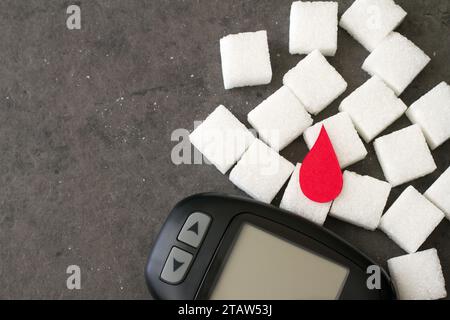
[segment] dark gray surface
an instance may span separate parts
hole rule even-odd
[[[215,1],[207,0],[133,1],[78,1],[82,8],[82,31],[68,31],[65,25],[67,1],[2,0],[0,8],[0,298],[149,298],[143,277],[143,271],[149,248],[168,212],[177,201],[194,193],[209,191],[242,194],[226,178],[210,165],[173,165],[170,154],[177,142],[171,142],[171,133],[178,128],[193,129],[193,120],[202,120],[219,104],[227,105],[243,122],[250,110],[281,86],[282,76],[301,59],[288,53],[288,19],[291,1]],[[399,30],[432,57],[432,62],[402,96],[408,105],[442,80],[450,81],[450,13],[450,2],[446,0],[398,0],[409,15]],[[260,29],[268,30],[274,75],[271,85],[225,91],[222,82],[218,39],[226,34]],[[340,29],[338,54],[330,60],[349,83],[348,91],[315,119],[319,120],[336,113],[339,101],[369,77],[360,68],[368,53],[344,31]],[[388,258],[404,253],[381,232],[369,232],[329,218],[325,225],[383,265]],[[421,248],[438,248],[447,283],[450,283],[450,223],[445,219]],[[450,142],[432,152],[440,169],[433,174],[412,184],[423,192],[450,163]],[[371,146],[370,153],[365,160],[350,168],[356,172],[384,178]],[[66,290],[66,267],[71,264],[80,265],[82,273],[82,291]],[[306,153],[305,143],[300,139],[281,153],[293,162],[301,161]],[[404,117],[389,128],[389,132],[405,127],[410,122]],[[390,202],[398,196],[405,187],[394,188]],[[341,14],[353,1],[340,1]]]

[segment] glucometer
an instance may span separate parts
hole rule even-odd
[[[369,300],[396,299],[395,291],[386,272],[380,268],[377,288],[368,287],[368,268],[376,264],[350,245],[325,229],[286,211],[248,199],[216,194],[202,194],[189,197],[177,204],[168,217],[159,234],[151,251],[146,268],[146,280],[150,291],[155,299],[218,299],[222,300],[311,299],[365,299]]]

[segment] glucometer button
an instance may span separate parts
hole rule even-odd
[[[183,280],[192,260],[193,255],[183,250],[176,247],[172,247],[171,251],[166,261],[161,274],[161,279],[166,282],[172,284],[177,284]]]
[[[211,219],[208,215],[200,212],[193,212],[187,219],[180,232],[178,236],[178,240],[187,244],[195,248],[197,248],[200,244],[209,226]]]

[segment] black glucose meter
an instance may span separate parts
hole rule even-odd
[[[325,229],[286,211],[248,199],[216,194],[202,194],[187,198],[176,205],[168,217],[159,234],[151,251],[146,268],[146,278],[149,289],[154,298],[161,299],[276,300],[319,299],[366,300],[395,299],[396,294],[388,275],[381,269],[380,288],[370,290],[367,284],[367,268],[376,264],[350,245]]]

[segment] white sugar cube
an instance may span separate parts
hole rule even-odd
[[[408,253],[412,253],[416,252],[442,220],[445,214],[441,211],[414,188],[411,186],[406,189],[388,210],[382,218],[379,227],[386,234],[400,247]]]
[[[386,179],[394,187],[428,175],[437,169],[434,159],[428,147],[423,133],[418,125],[413,125],[406,128],[376,139],[374,143],[375,150]]]
[[[398,294],[399,300],[435,300],[445,298],[447,294],[445,286],[445,281],[440,261],[436,249],[427,250],[394,258],[388,260],[388,266],[391,277]]]
[[[238,87],[262,85],[270,83],[272,78],[272,71],[268,44],[267,31],[263,31],[242,33],[229,35],[220,40],[220,47],[223,77],[225,89],[230,89]]]
[[[291,212],[298,215],[319,225],[323,225],[325,221],[331,206],[331,202],[327,203],[318,203],[311,200],[304,195],[301,189],[299,182],[299,176],[300,172],[301,164],[297,164],[297,165],[292,175],[288,185],[283,196],[280,206],[281,208]]]
[[[305,106],[306,110],[315,115],[319,113],[345,91],[347,87],[347,83],[335,69],[318,50],[315,50],[298,63],[296,67],[287,72],[283,79],[283,83],[293,91],[293,92]]]
[[[313,147],[320,133],[322,126],[324,125],[330,139],[332,143],[341,168],[347,167],[363,159],[367,156],[367,151],[357,132],[354,127],[348,113],[342,112],[316,124],[305,131],[303,135],[305,141],[309,149]]]
[[[390,193],[391,187],[389,183],[367,176],[362,176],[352,172],[345,171],[343,175],[343,189],[338,198],[334,200],[330,213],[330,215],[341,220],[369,230],[375,230],[378,226],[384,209]]]
[[[294,169],[294,165],[288,161],[266,145],[257,138],[232,170],[229,177],[232,183],[252,197],[260,201],[267,203],[271,202],[287,180]]]
[[[446,215],[450,221],[450,166],[423,195],[443,211]]]
[[[425,67],[430,61],[430,59],[424,52],[408,39],[398,33],[394,32],[385,38],[369,56],[365,61],[362,67],[365,71],[372,75],[376,75],[384,81],[394,90],[397,95],[401,94]]]
[[[276,151],[279,151],[283,149],[302,134],[304,130],[312,125],[313,121],[303,105],[287,87],[283,86],[277,91],[248,114],[248,122],[258,131],[260,138]]]
[[[403,115],[407,107],[384,82],[375,76],[370,79],[342,101],[339,110],[347,112],[350,116],[357,130],[366,142],[369,143],[377,136]]]
[[[215,111],[210,114],[204,122],[200,125],[190,134],[189,138],[191,142],[221,173],[225,174],[239,159],[253,142],[255,138],[252,134],[231,112],[222,105],[215,109]]]
[[[290,19],[289,50],[291,54],[308,54],[317,49],[324,55],[329,56],[334,56],[337,49],[338,25],[338,2],[325,2],[321,1],[315,2],[309,2],[297,1],[292,3],[290,15]]]
[[[407,14],[400,6],[396,5],[394,1],[390,0],[356,0],[346,12],[342,16],[340,22],[340,26],[344,29],[355,39],[369,51],[373,51],[389,33],[393,31],[403,21]]]
[[[418,100],[407,110],[406,115],[412,122],[421,126],[428,143],[433,151],[434,150],[450,138],[450,87],[447,83],[443,82],[437,86]]]

